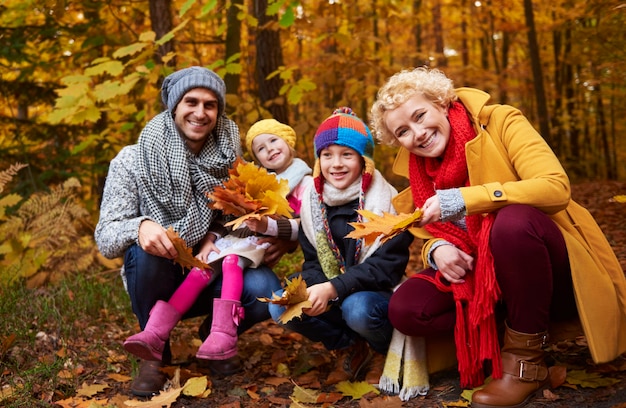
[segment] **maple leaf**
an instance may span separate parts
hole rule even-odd
[[[615,195],[609,200],[619,203],[626,203],[626,195]]]
[[[194,267],[207,270],[210,269],[209,265],[194,257],[192,253],[192,248],[187,247],[186,243],[171,226],[165,231],[168,237],[174,246],[177,252],[177,257],[173,260],[183,267],[190,269]]]
[[[593,388],[604,387],[612,385],[620,381],[614,378],[603,377],[597,373],[590,373],[585,370],[572,370],[567,372],[566,382],[572,385],[579,385],[583,387]]]
[[[380,235],[382,243],[415,226],[421,219],[424,212],[420,209],[416,209],[413,213],[409,214],[402,213],[397,215],[385,212],[379,215],[367,210],[358,210],[358,213],[366,219],[362,222],[354,222],[348,223],[355,228],[355,229],[345,236],[348,238],[358,239],[363,238],[366,245],[372,245]]]
[[[205,397],[209,395],[206,394],[209,383],[208,379],[205,375],[200,377],[195,377],[189,378],[183,387],[182,394],[185,395],[195,397]]]
[[[345,396],[349,396],[355,399],[360,399],[362,396],[372,392],[376,394],[380,394],[380,391],[370,384],[364,381],[360,382],[355,382],[343,381],[335,385],[335,389],[340,392]]]
[[[286,309],[279,317],[278,321],[282,323],[287,323],[295,317],[301,317],[304,309],[312,307],[312,303],[308,300],[308,295],[306,291],[307,287],[306,283],[301,276],[297,276],[290,281],[286,278],[286,283],[287,283],[281,296],[279,296],[273,293],[271,298],[264,297],[262,298],[257,298],[259,301],[281,305],[286,307]]]
[[[110,388],[108,384],[104,383],[105,384],[88,384],[84,382],[81,387],[81,388],[77,390],[77,396],[88,397],[92,397],[98,393],[103,391],[108,388]]]
[[[210,200],[209,208],[220,210],[225,214],[232,215],[239,217],[225,225],[236,229],[247,219],[252,216],[259,217],[264,215],[292,217],[292,210],[286,198],[290,190],[286,179],[279,180],[273,173],[269,173],[265,168],[257,166],[253,163],[246,163],[239,157],[229,171],[229,179],[221,186],[215,187],[211,193],[205,193]]]
[[[154,396],[149,400],[145,401],[135,400],[128,400],[124,401],[124,405],[130,407],[153,408],[161,408],[163,407],[170,408],[171,406],[181,394],[183,388],[173,388],[168,391],[164,391]]]

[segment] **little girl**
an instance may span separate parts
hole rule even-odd
[[[215,278],[221,270],[223,277],[221,297],[214,299],[211,329],[209,335],[198,350],[196,357],[205,360],[226,360],[237,355],[237,327],[244,316],[240,300],[243,286],[243,270],[248,267],[257,267],[263,260],[268,243],[253,234],[254,232],[267,236],[297,242],[299,223],[297,219],[263,217],[259,220],[246,220],[247,228],[230,231],[219,222],[213,222],[195,257],[211,266],[212,270],[193,268],[168,302],[158,301],[151,311],[149,319],[143,331],[128,338],[124,343],[124,349],[145,360],[161,360],[164,347],[172,329],[191,307],[199,295]],[[292,128],[273,119],[264,119],[254,124],[246,135],[246,147],[256,162],[268,170],[274,172],[279,179],[287,179],[290,191],[287,198],[295,215],[299,215],[303,187],[312,180],[310,167],[303,161],[295,157],[296,132]]]

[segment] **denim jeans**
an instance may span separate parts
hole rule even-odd
[[[127,288],[130,298],[133,312],[137,317],[142,331],[147,323],[150,311],[158,299],[168,301],[185,277],[181,266],[168,259],[151,255],[142,250],[138,245],[133,245],[126,251],[124,264]],[[281,285],[279,280],[270,268],[265,267],[249,268],[244,271],[244,283],[241,302],[245,310],[245,317],[238,327],[238,333],[243,332],[257,323],[270,318],[267,304],[257,300],[257,297],[271,297],[272,293],[280,289]],[[221,296],[222,279],[221,275],[202,292],[192,307],[182,318],[186,318],[212,314],[213,299]]]
[[[392,292],[384,292],[362,291],[353,293],[345,298],[341,304],[333,304],[330,310],[317,316],[310,316],[303,314],[301,318],[297,317],[282,325],[287,328],[303,335],[313,341],[319,341],[329,350],[342,349],[350,346],[359,336],[366,340],[373,350],[382,354],[386,353],[390,342],[393,329],[387,315],[388,303]],[[286,309],[282,306],[274,304],[269,304],[269,310],[272,318],[277,322],[280,316]],[[282,295],[282,290],[275,292],[278,296]]]

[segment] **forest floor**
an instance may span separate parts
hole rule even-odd
[[[287,332],[273,322],[265,322],[256,326],[241,336],[238,343],[244,369],[235,375],[222,378],[212,376],[209,371],[201,367],[193,356],[199,344],[197,330],[200,320],[191,319],[178,325],[172,335],[173,365],[167,368],[173,387],[191,377],[207,375],[210,394],[203,397],[178,396],[162,405],[177,408],[217,407],[222,408],[257,407],[261,408],[278,407],[447,407],[469,406],[468,400],[463,399],[457,372],[454,368],[430,375],[430,390],[427,395],[403,402],[397,397],[372,392],[354,398],[331,387],[324,386],[323,382],[334,365],[333,356],[318,343],[313,343],[298,334]],[[608,364],[594,365],[581,333],[574,331],[570,336],[548,346],[549,360],[564,369],[560,371],[560,379],[552,380],[558,386],[527,404],[531,408],[545,407],[550,408],[574,407],[626,408],[626,354]],[[573,188],[573,198],[591,211],[607,236],[619,258],[623,268],[626,269],[626,204],[615,202],[611,197],[626,194],[626,183],[610,182],[577,183]],[[130,392],[131,375],[137,364],[131,360],[117,359],[118,374],[116,382],[105,367],[109,362],[93,360],[84,364],[86,370],[100,370],[102,382],[107,382],[108,388],[97,394],[98,398],[108,400],[108,406],[162,406],[146,398],[133,397]],[[121,351],[120,344],[136,328],[123,326],[112,336],[110,326],[106,333],[92,333],[91,338],[104,343],[102,348]],[[306,394],[325,393],[327,403],[311,403],[302,398],[304,394],[293,393],[298,389]],[[86,399],[83,405],[73,404],[68,399],[56,402],[63,407],[88,407]],[[569,377],[564,381],[565,369],[570,376],[573,372],[583,373],[578,384]]]

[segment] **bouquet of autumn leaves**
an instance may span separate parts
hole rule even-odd
[[[226,226],[231,226],[235,229],[242,225],[247,219],[254,218],[259,219],[263,216],[280,217],[278,216],[292,217],[292,211],[286,198],[289,188],[287,180],[278,180],[274,174],[268,173],[265,168],[259,167],[252,163],[246,163],[239,157],[229,171],[229,179],[221,186],[215,187],[213,192],[204,194],[211,200],[208,205],[211,209],[221,210],[224,214],[238,217],[226,224]],[[198,267],[202,269],[209,269],[208,265],[193,256],[192,251],[174,230],[170,227],[167,231],[168,236],[177,250],[178,255],[175,261],[186,268]]]
[[[263,216],[277,217],[284,216],[288,218],[292,218],[292,210],[286,198],[289,191],[288,181],[284,179],[279,180],[274,174],[268,173],[266,169],[258,166],[251,162],[247,163],[238,158],[229,171],[229,179],[221,186],[214,188],[213,192],[205,194],[211,201],[208,206],[213,209],[220,210],[225,214],[238,217],[225,225],[236,229],[248,219],[254,218],[259,219]]]

